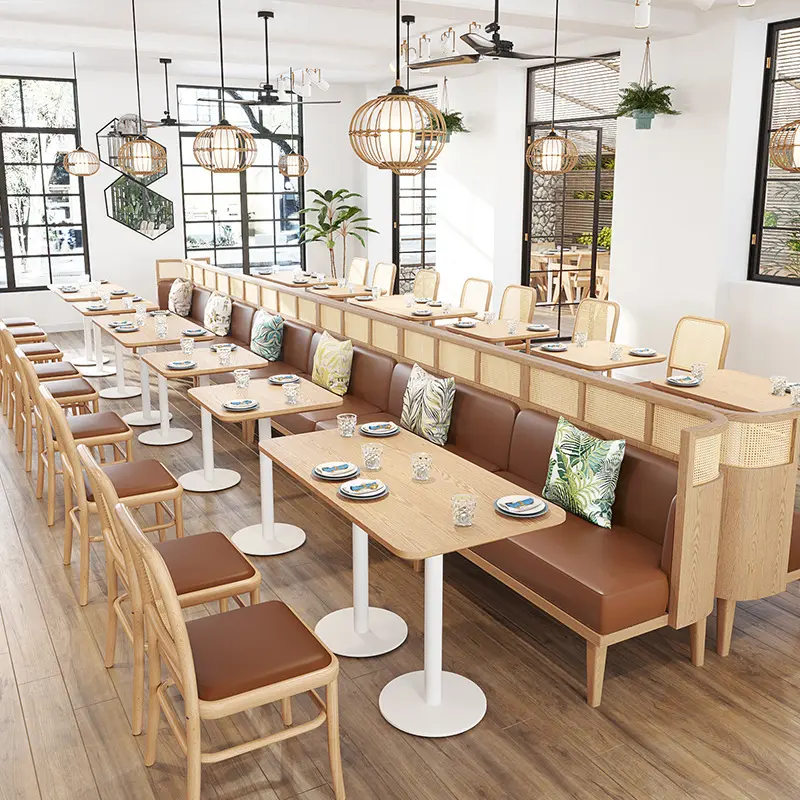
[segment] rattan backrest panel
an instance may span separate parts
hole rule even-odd
[[[493,286],[492,282],[484,279],[476,278],[468,278],[464,283],[459,304],[461,308],[466,308],[482,312],[488,311],[490,306],[493,290]]]
[[[575,418],[579,413],[579,399],[581,384],[576,380],[564,375],[533,368],[530,371],[530,379],[529,400],[536,405]]]
[[[614,341],[619,317],[619,307],[617,303],[591,298],[586,298],[579,303],[574,325],[573,336],[579,332],[586,332],[589,340]]]
[[[320,324],[322,328],[337,333],[341,334],[343,328],[342,317],[343,313],[340,308],[335,308],[323,305],[320,309]]]
[[[297,305],[297,317],[298,319],[311,325],[316,325],[317,317],[317,305],[314,301],[303,298],[298,298]]]
[[[723,368],[725,361],[729,336],[729,327],[724,321],[695,317],[683,317],[678,321],[673,338],[667,370],[677,369],[690,372],[692,363],[705,362],[707,372]]]
[[[531,287],[518,285],[508,285],[504,291],[500,305],[499,318],[509,320],[517,320],[524,323],[530,322],[532,318],[535,304],[535,292]]]
[[[379,262],[375,266],[371,285],[380,289],[384,294],[391,295],[393,292],[396,273],[396,267],[393,263],[383,262]]]
[[[416,275],[413,287],[413,293],[415,297],[424,297],[437,299],[438,293],[440,275],[437,271],[429,269],[421,269]]]
[[[663,451],[679,454],[681,446],[681,431],[702,425],[704,421],[702,417],[692,415],[676,409],[656,405],[653,410],[652,445]]]
[[[698,438],[695,444],[695,455],[692,467],[692,486],[702,485],[716,479],[719,474],[719,468],[722,444],[723,434],[713,436]]]
[[[372,320],[372,345],[377,348],[393,354],[399,354],[400,350],[399,345],[401,329],[389,323],[385,323],[377,320]]]
[[[347,275],[347,281],[352,284],[363,285],[367,284],[369,262],[366,258],[357,257],[352,259]]]
[[[488,353],[483,352],[480,358],[480,383],[491,390],[498,391],[516,398],[521,394],[522,367],[518,364]]]
[[[646,426],[647,404],[643,399],[622,394],[597,386],[586,386],[584,420],[601,428],[618,432],[624,436],[633,438],[638,441],[644,441],[646,437]]]
[[[725,465],[748,469],[756,469],[788,464],[792,458],[793,434],[793,418],[770,422],[745,422],[731,420],[723,437],[721,461]]]
[[[442,341],[439,346],[439,368],[443,371],[472,382],[476,381],[476,364],[475,351],[468,347]]]
[[[408,358],[423,365],[431,367],[435,366],[435,348],[433,339],[430,337],[411,330],[404,330],[404,352]]]

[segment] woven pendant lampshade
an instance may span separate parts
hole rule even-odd
[[[257,147],[254,137],[248,132],[222,119],[219,123],[198,133],[194,141],[193,150],[196,161],[204,168],[215,173],[236,173],[244,171],[253,164],[257,151]]]
[[[795,173],[800,172],[800,120],[796,120],[781,127],[773,133],[770,142],[770,159],[774,165],[786,171]]]
[[[117,165],[120,170],[133,177],[141,177],[153,175],[163,171],[167,164],[167,154],[165,148],[157,142],[141,134],[133,138],[127,139],[120,147],[117,158]]]
[[[78,177],[88,177],[98,172],[100,165],[99,157],[95,153],[85,150],[79,146],[78,148],[65,154],[63,161],[63,165],[66,171],[71,175]]]
[[[551,175],[564,174],[571,171],[577,166],[579,154],[576,146],[572,140],[560,136],[552,129],[546,136],[535,139],[528,148],[526,154],[526,163],[531,170],[538,174]]]
[[[288,154],[282,154],[278,161],[278,169],[281,174],[288,178],[300,177],[304,176],[309,170],[309,161],[304,156],[293,151]]]

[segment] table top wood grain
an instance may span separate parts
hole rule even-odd
[[[178,344],[183,336],[182,330],[192,327],[197,327],[193,322],[177,315],[170,314],[165,317],[167,329],[167,335],[163,338],[159,338],[156,332],[155,317],[148,315],[144,324],[138,331],[127,333],[118,333],[110,324],[115,322],[131,320],[118,314],[115,318],[104,316],[93,317],[92,321],[103,332],[122,344],[124,348],[132,349],[162,346],[173,346]],[[209,331],[205,336],[193,337],[196,342],[207,342],[218,338]]]
[[[168,378],[191,378],[207,375],[228,373],[241,368],[252,369],[267,366],[270,362],[262,357],[244,348],[240,347],[232,351],[230,365],[221,365],[218,354],[207,347],[196,348],[192,356],[186,356],[179,350],[171,350],[147,353],[141,357],[153,371]],[[166,365],[174,360],[192,359],[198,365],[192,369],[182,370],[171,369]]]
[[[612,361],[610,357],[611,343],[604,341],[588,341],[585,347],[579,347],[573,342],[564,343],[568,350],[561,352],[549,352],[538,348],[532,351],[532,355],[566,364],[581,369],[592,371],[605,371],[649,364],[660,363],[666,361],[667,356],[659,353],[650,357],[639,357],[630,355],[629,351],[637,346],[616,343],[622,348],[622,358],[618,361]]]
[[[558,330],[550,328],[545,331],[528,331],[525,324],[520,323],[516,333],[512,334],[508,333],[508,323],[502,319],[488,324],[480,320],[475,320],[475,327],[461,328],[454,325],[444,326],[446,330],[483,341],[500,344],[507,342],[550,338],[558,335]]]
[[[334,282],[324,289],[308,288],[310,294],[336,300],[345,300],[357,297],[366,297],[371,296],[371,288],[364,285],[351,284],[351,288],[344,287],[340,287]],[[370,303],[365,304],[370,306]]]
[[[317,278],[308,273],[305,273],[306,281],[302,283],[295,282],[294,275],[294,270],[280,270],[270,273],[254,273],[255,276],[264,280],[282,284],[294,288],[301,289],[315,284],[319,282]]]
[[[416,560],[457,551],[560,524],[567,518],[562,508],[550,503],[547,513],[534,519],[514,519],[503,516],[494,510],[493,501],[505,495],[530,493],[516,485],[474,464],[405,430],[393,437],[378,439],[364,436],[357,432],[353,438],[343,438],[336,429],[273,439],[260,445],[265,454],[345,518],[360,527],[400,558]],[[339,484],[312,478],[312,468],[326,461],[350,461],[362,467],[361,477],[381,479],[389,488],[389,494],[382,499],[369,501],[349,500],[338,495]],[[452,521],[451,499],[454,494],[473,494],[479,499],[474,524],[469,527],[456,527]],[[425,483],[411,480],[410,454],[428,452],[433,458],[431,479]],[[384,448],[381,471],[364,470],[361,444],[380,443]]]
[[[134,308],[126,309],[123,304],[123,300],[113,298],[104,310],[93,310],[89,307],[98,301],[91,301],[83,303],[74,303],[73,306],[82,315],[90,317],[127,315],[134,314],[138,308],[143,308],[148,312],[159,308],[158,304],[148,300],[143,300],[134,304]]]
[[[409,321],[424,323],[430,323],[436,320],[443,320],[456,319],[462,317],[475,317],[478,312],[469,308],[453,307],[446,312],[440,307],[433,307],[420,303],[416,303],[411,307],[407,307],[405,296],[399,295],[393,295],[368,302],[363,302],[356,300],[348,300],[349,303],[375,311],[385,313]],[[412,311],[426,309],[432,312],[430,316],[415,316]]]
[[[106,283],[101,285],[97,292],[92,293],[87,290],[86,286],[79,286],[79,291],[74,293],[65,293],[61,291],[60,286],[69,284],[49,284],[48,289],[65,301],[69,303],[76,303],[100,300],[100,291],[107,292],[126,289],[125,287],[111,283]],[[134,294],[127,290],[127,296]]]

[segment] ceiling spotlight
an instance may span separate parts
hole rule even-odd
[[[309,98],[311,95],[311,85],[306,82],[306,71],[304,70],[297,72],[290,70],[291,90],[294,94],[304,98]]]
[[[634,28],[641,29],[649,28],[650,24],[651,0],[635,0],[634,23]]]

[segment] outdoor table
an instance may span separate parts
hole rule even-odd
[[[378,439],[358,435],[343,439],[336,429],[292,436],[262,443],[261,448],[296,480],[353,524],[353,607],[336,611],[321,620],[315,631],[333,652],[343,655],[367,657],[392,650],[405,641],[406,625],[394,612],[369,606],[368,540],[370,536],[399,558],[425,561],[424,669],[396,677],[381,692],[379,703],[382,714],[393,726],[413,735],[432,737],[456,735],[476,726],[486,712],[486,698],[479,686],[467,678],[442,669],[443,603],[443,555],[561,524],[567,515],[552,503],[544,515],[530,519],[511,519],[494,511],[493,502],[501,496],[528,492],[454,454],[402,429],[396,436]],[[338,496],[339,484],[312,478],[312,469],[321,462],[340,460],[363,464],[360,444],[379,441],[385,446],[380,472],[361,471],[364,478],[379,478],[389,487],[389,495],[377,500],[355,501]],[[455,527],[451,507],[452,494],[471,493],[479,500],[473,526]],[[429,482],[411,480],[410,454],[427,451],[434,458]]]
[[[617,369],[664,362],[668,356],[658,353],[652,356],[642,357],[629,355],[629,351],[637,345],[627,345],[598,340],[587,341],[585,347],[579,347],[573,342],[564,343],[568,350],[560,352],[550,352],[538,348],[532,351],[533,355],[589,371],[603,372]],[[610,357],[611,346],[615,344],[623,349],[620,361],[612,361]]]
[[[437,320],[450,320],[465,317],[476,317],[478,312],[471,309],[453,306],[448,311],[444,311],[443,307],[433,307],[420,303],[414,303],[412,307],[407,307],[405,296],[401,295],[391,295],[367,302],[352,299],[347,302],[357,306],[384,313],[409,321],[431,324]],[[433,313],[429,316],[415,316],[412,311],[423,309],[428,309]]]
[[[519,323],[517,332],[513,334],[508,333],[508,321],[498,320],[490,324],[476,319],[474,327],[463,328],[452,325],[444,326],[446,330],[489,343],[503,345],[509,342],[516,342],[525,341],[527,354],[531,352],[531,341],[534,340],[558,336],[558,330],[550,328],[544,331],[529,331],[525,323]]]
[[[293,406],[286,403],[282,386],[272,384],[266,379],[251,380],[249,388],[240,390],[233,384],[218,384],[189,389],[189,397],[201,407],[203,438],[204,479],[210,483],[215,472],[213,461],[212,416],[224,422],[258,421],[259,442],[263,443],[271,439],[271,419],[282,415],[309,412],[341,406],[343,398],[302,378],[299,383],[299,402]],[[296,526],[274,522],[273,463],[262,448],[259,453],[261,522],[244,528],[233,534],[232,540],[246,555],[267,556],[282,554],[298,548],[305,542],[306,533]],[[259,401],[259,408],[244,412],[231,412],[224,408],[224,402],[245,397]]]

